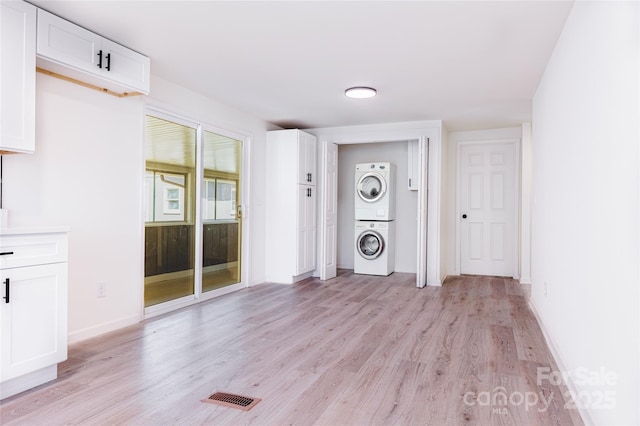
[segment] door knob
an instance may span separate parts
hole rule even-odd
[[[464,219],[468,218],[467,217],[467,214],[463,214],[462,217]]]

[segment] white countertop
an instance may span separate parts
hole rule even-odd
[[[60,226],[33,226],[25,227],[27,226],[13,227],[9,226],[0,228],[0,235],[4,236],[13,235],[36,234],[64,233],[68,233],[70,231],[70,227]]]

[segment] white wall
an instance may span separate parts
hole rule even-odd
[[[354,226],[355,164],[362,163],[388,161],[396,165],[397,169],[395,186],[396,200],[396,210],[395,271],[416,273],[417,196],[417,191],[408,191],[408,146],[407,141],[393,142],[358,144],[347,144],[339,145],[338,168],[338,193],[337,264],[339,268],[353,269],[354,259]]]
[[[69,326],[70,340],[90,330],[96,333],[136,322],[141,316],[140,278],[143,274],[143,259],[141,253],[142,230],[140,218],[142,213],[142,192],[141,179],[143,120],[144,104],[142,98],[120,99],[46,76],[38,74],[36,93],[36,152],[31,155],[6,155],[3,159],[3,206],[9,210],[9,226],[63,225],[72,227],[69,239]],[[97,299],[97,283],[106,283],[106,298]]]
[[[575,390],[596,401],[608,391],[614,405],[610,408],[587,407],[585,413],[597,424],[639,424],[640,378],[639,227],[639,83],[638,2],[587,2],[577,1],[574,6],[534,97],[533,114],[532,303],[563,370],[575,375],[581,371],[595,374],[595,379],[602,378],[601,371],[615,374],[616,383],[610,386],[599,386],[578,378],[572,384]]]
[[[143,136],[145,102],[149,101],[170,111],[250,135],[253,159],[250,176],[252,201],[249,212],[251,240],[251,269],[250,284],[264,281],[264,166],[264,134],[267,124],[162,80],[152,79],[152,98],[117,98],[41,74],[37,76],[36,153],[32,155],[4,155],[3,160],[3,207],[9,209],[9,226],[63,225],[71,227],[69,254],[69,340],[74,342],[139,321],[142,317],[143,255]],[[97,298],[96,285],[106,283],[106,298]]]

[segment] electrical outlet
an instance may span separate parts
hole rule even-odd
[[[106,283],[98,283],[97,286],[97,298],[102,298],[106,297]]]

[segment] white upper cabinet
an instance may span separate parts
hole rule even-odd
[[[106,39],[103,39],[102,47],[103,53],[103,75],[112,80],[119,82],[128,87],[131,87],[144,94],[148,94],[150,90],[149,72],[150,64],[150,59],[130,49]],[[109,65],[109,69],[105,68]]]
[[[36,39],[36,7],[21,1],[3,1],[0,4],[0,74],[0,153],[11,152],[33,153],[35,149],[35,61]]]
[[[150,89],[150,62],[149,58],[123,46],[102,37],[92,32],[43,10],[38,9],[37,52],[38,67],[118,93],[137,92],[148,94]]]

